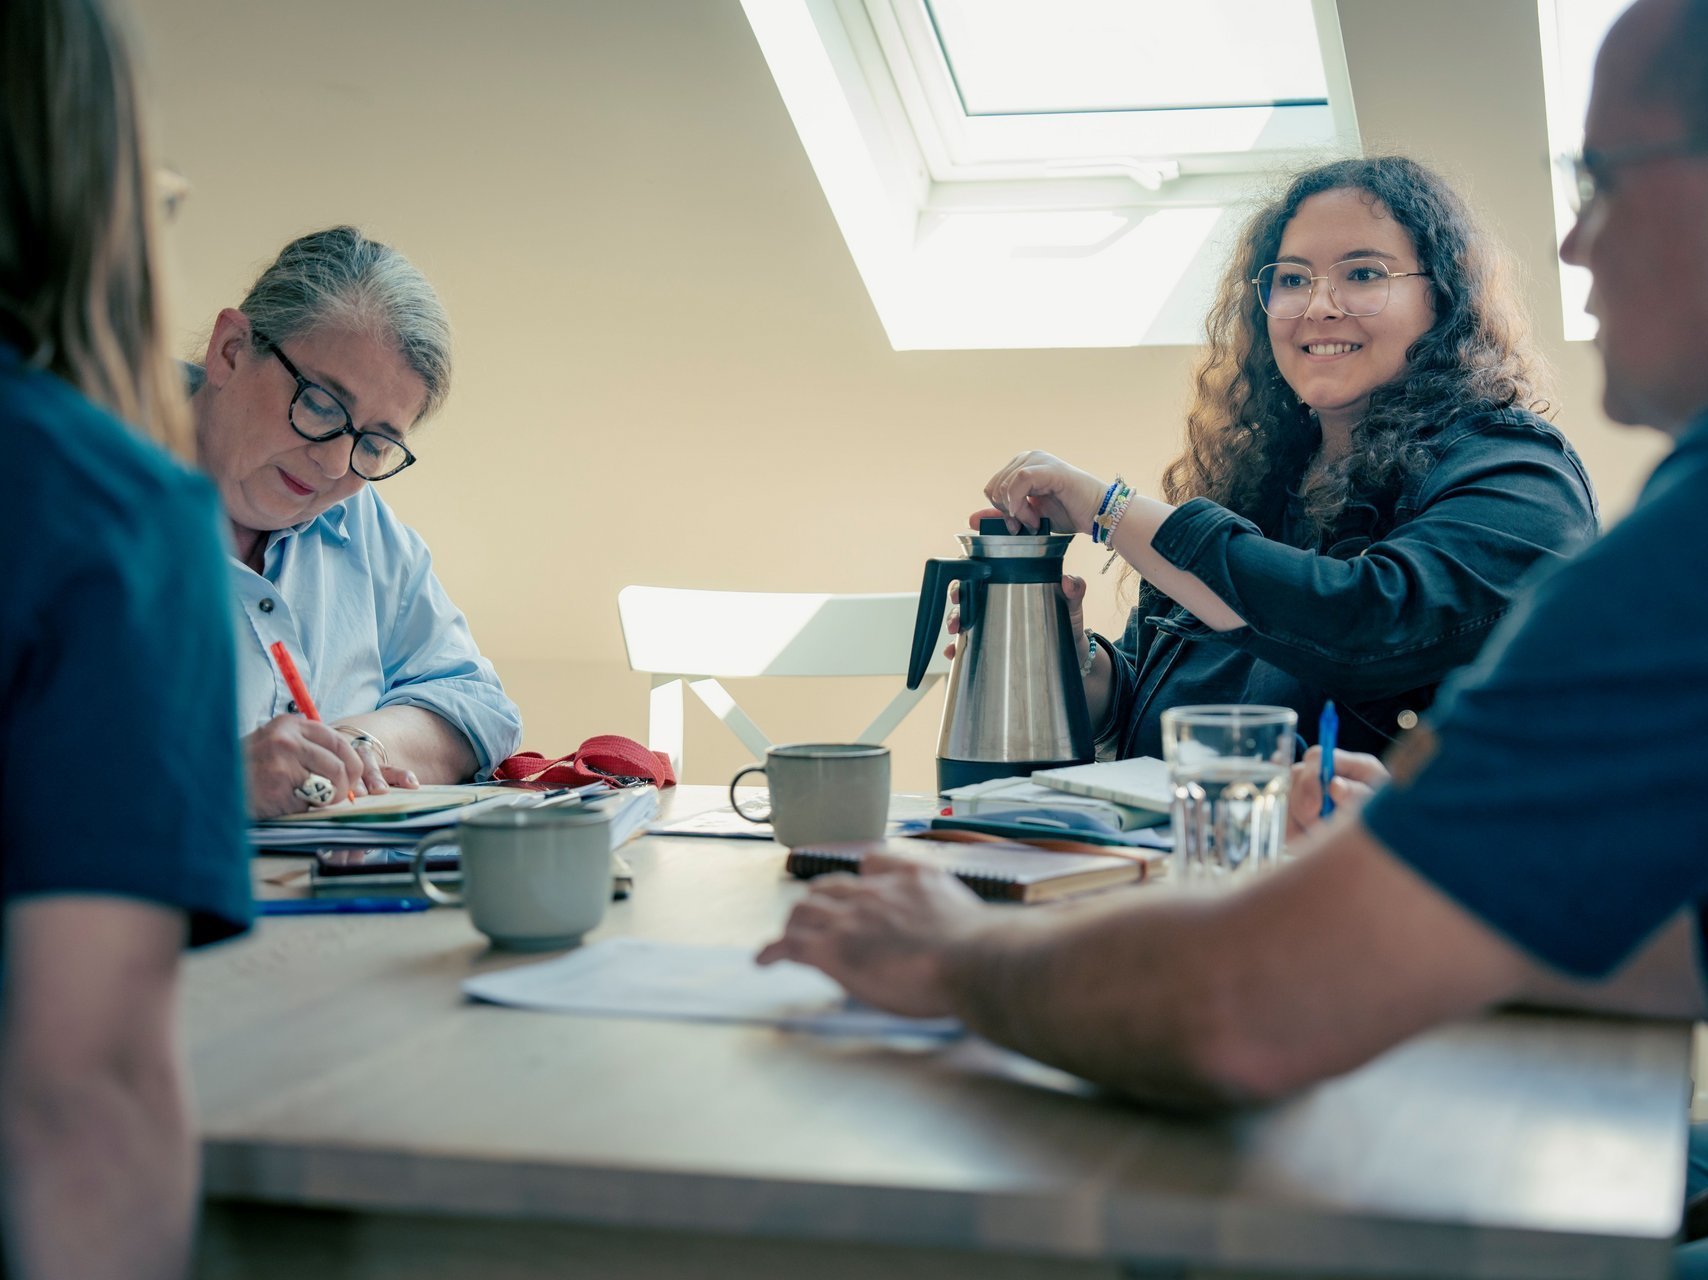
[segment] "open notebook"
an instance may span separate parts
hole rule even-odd
[[[269,820],[274,825],[312,825],[347,822],[355,823],[398,822],[501,797],[517,798],[517,791],[495,784],[426,784],[416,788],[395,788],[384,793],[364,795],[326,806],[278,816]]]
[[[1006,841],[963,841],[910,837],[897,839],[802,846],[791,851],[785,865],[790,874],[805,879],[832,872],[858,872],[864,855],[876,852],[935,865],[953,873],[983,898],[1026,903],[1041,902],[1139,881],[1164,866],[1159,851],[1137,849],[1116,854],[1058,852]]]
[[[1165,814],[1171,810],[1173,795],[1167,766],[1164,761],[1150,757],[1134,757],[1125,759],[1034,771],[1031,781],[1066,793],[1080,795]]]

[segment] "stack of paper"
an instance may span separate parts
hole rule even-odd
[[[1150,757],[1132,758],[1036,771],[1032,776],[1033,781],[1065,793],[1097,799],[1146,810],[1167,813],[1172,806],[1173,792],[1166,762]]]
[[[611,790],[601,782],[587,786],[544,792],[518,789],[497,784],[425,785],[417,789],[398,789],[250,825],[250,844],[256,848],[280,850],[334,847],[411,846],[431,831],[454,825],[470,815],[497,807],[573,802],[585,795],[606,794]]]
[[[950,789],[944,793],[955,817],[1012,818],[1032,820],[1046,814],[1055,826],[1125,832],[1156,826],[1168,820],[1168,806],[1166,802],[1157,807],[1143,806],[1068,791],[1046,785],[1039,774],[1032,777],[1002,778]]]
[[[611,845],[614,850],[644,831],[657,815],[659,806],[657,788],[650,785],[619,790],[608,799],[600,799],[595,811],[609,814],[611,821]]]

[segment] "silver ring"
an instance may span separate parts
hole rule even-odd
[[[312,807],[324,806],[330,804],[334,798],[334,789],[329,779],[317,773],[309,773],[294,790],[294,794]]]

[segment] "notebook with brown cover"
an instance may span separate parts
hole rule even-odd
[[[1155,851],[1135,850],[1130,854],[1059,852],[1013,842],[985,840],[964,841],[907,836],[883,840],[802,846],[791,851],[785,864],[787,872],[803,880],[831,872],[858,872],[863,855],[877,852],[938,866],[956,875],[984,899],[1030,903],[1041,902],[1139,881],[1156,862]]]

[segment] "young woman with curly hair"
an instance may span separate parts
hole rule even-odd
[[[1197,372],[1184,452],[1166,469],[1160,501],[1036,451],[1018,455],[987,484],[986,496],[1016,531],[1047,516],[1055,527],[1090,532],[1141,575],[1140,598],[1118,643],[1082,632],[1083,580],[1063,580],[1087,664],[1085,686],[1100,755],[1160,755],[1160,713],[1175,704],[1250,703],[1292,706],[1309,741],[1325,699],[1338,703],[1342,747],[1377,753],[1428,706],[1441,679],[1474,656],[1531,569],[1560,557],[1597,531],[1596,501],[1580,461],[1559,431],[1538,415],[1537,367],[1495,245],[1477,228],[1465,204],[1431,170],[1398,156],[1326,163],[1303,172],[1249,221],[1209,316],[1209,345]]]

